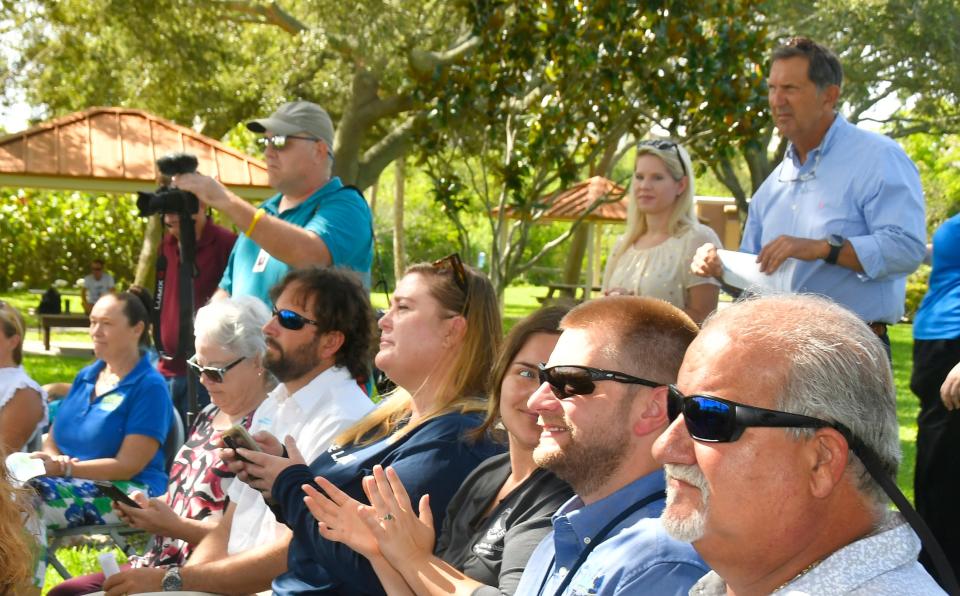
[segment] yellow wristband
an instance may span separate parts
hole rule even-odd
[[[245,237],[250,237],[259,221],[265,214],[265,209],[261,208],[256,211],[248,228],[245,233]]]

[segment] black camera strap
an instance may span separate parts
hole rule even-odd
[[[161,327],[162,318],[161,313],[166,283],[166,277],[168,264],[162,248],[156,262],[156,279],[154,295],[154,323],[153,327],[154,343],[161,357],[168,359],[173,359],[192,355],[191,348],[193,334],[178,333],[178,341],[175,352],[168,351],[162,340]],[[193,280],[198,274],[197,264],[192,264],[191,279],[191,284],[180,284],[178,293],[182,305],[187,297],[187,288],[192,289]],[[178,313],[180,330],[192,328],[192,317],[189,311],[181,308]],[[192,291],[189,296],[192,303]]]
[[[156,266],[154,300],[154,323],[153,327],[154,343],[161,357],[171,357],[165,352],[161,332],[161,310],[165,286],[167,265],[167,260],[161,245],[160,251],[156,261]]]

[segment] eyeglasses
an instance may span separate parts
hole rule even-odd
[[[702,442],[732,442],[738,440],[747,427],[815,428],[836,427],[836,425],[819,419],[801,415],[744,405],[708,395],[684,396],[675,385],[668,385],[668,416],[671,422],[683,413],[687,430],[693,438]]]
[[[673,141],[655,139],[642,141],[637,145],[640,147],[648,146],[661,151],[667,151],[672,148],[676,154],[684,176],[688,176],[688,172],[685,165],[680,152],[679,151],[679,144]]]
[[[285,309],[279,309],[273,308],[273,316],[276,317],[281,327],[290,330],[299,330],[303,328],[305,324],[311,324],[319,327],[320,323],[314,320],[309,319],[291,310]]]
[[[549,384],[552,391],[558,399],[564,399],[579,395],[591,395],[595,390],[595,381],[612,381],[627,384],[637,384],[653,388],[664,385],[620,372],[576,365],[562,365],[547,368],[544,363],[539,363],[538,368],[538,379],[541,384],[545,383]]]
[[[322,140],[320,139],[310,137],[294,135],[274,135],[261,137],[256,139],[257,144],[261,146],[265,151],[268,147],[272,147],[277,150],[283,150],[289,139],[297,139],[318,142]]]
[[[808,171],[801,173],[795,169],[796,177],[785,179],[783,177],[783,165],[779,168],[778,175],[778,182],[806,182],[815,179],[817,169],[820,163],[822,154],[822,150],[817,150],[813,165]],[[792,163],[785,155],[783,163],[789,163],[792,167]]]
[[[198,376],[206,376],[207,379],[215,383],[223,383],[226,372],[233,368],[247,358],[241,357],[227,365],[223,367],[212,367],[200,366],[197,362],[197,356],[195,355],[186,361],[188,365]]]
[[[453,253],[449,255],[433,262],[433,267],[439,270],[451,270],[453,274],[454,280],[460,289],[466,294],[468,293],[468,279],[465,267],[458,253]]]

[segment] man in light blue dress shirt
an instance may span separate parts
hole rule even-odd
[[[842,81],[842,68],[834,53],[806,38],[796,38],[774,51],[768,83],[768,99],[776,127],[790,142],[784,158],[756,192],[752,199],[740,250],[756,255],[762,272],[789,275],[787,287],[794,291],[826,295],[853,311],[882,338],[886,338],[886,325],[898,322],[903,313],[906,277],[918,267],[925,254],[926,231],[923,194],[917,168],[897,143],[887,137],[857,128],[835,111]],[[701,275],[721,277],[722,270],[713,245],[703,245],[694,260],[692,269]]]
[[[534,455],[535,462],[569,483],[577,493],[552,517],[553,531],[534,549],[515,593],[529,596],[571,594],[615,595],[652,594],[660,595],[683,594],[708,570],[691,546],[670,538],[659,519],[665,504],[664,472],[651,456],[651,445],[667,424],[667,383],[673,382],[686,348],[697,333],[697,325],[677,307],[655,299],[631,296],[612,296],[584,303],[571,311],[561,322],[562,334],[541,375],[541,386],[528,402],[528,409],[537,415],[542,431]]]

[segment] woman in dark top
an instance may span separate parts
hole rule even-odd
[[[513,594],[530,554],[551,529],[551,515],[574,494],[570,487],[551,473],[536,467],[532,455],[540,433],[537,417],[528,410],[525,402],[538,386],[537,363],[547,361],[559,335],[559,322],[568,309],[550,306],[530,315],[511,330],[493,373],[493,391],[487,417],[477,434],[505,426],[510,452],[489,459],[474,470],[450,502],[442,531],[433,549],[433,519],[428,496],[420,498],[419,516],[414,512],[407,492],[394,469],[375,468],[373,478],[364,479],[364,488],[374,507],[363,506],[320,478],[317,483],[332,497],[332,501],[311,487],[305,487],[307,505],[319,521],[319,533],[330,540],[340,540],[370,558],[389,594],[434,594],[467,593],[486,595]]]
[[[288,553],[288,571],[273,581],[273,594],[380,594],[384,591],[366,558],[344,545],[326,539],[318,533],[317,524],[304,503],[302,487],[320,476],[357,500],[364,498],[361,482],[377,464],[392,465],[416,497],[429,492],[438,504],[438,528],[448,503],[467,475],[484,460],[502,450],[486,437],[474,438],[467,436],[482,423],[487,404],[488,378],[500,342],[501,326],[496,295],[489,281],[480,273],[463,265],[455,254],[431,264],[411,266],[396,287],[391,308],[378,322],[382,331],[376,363],[399,388],[376,409],[333,441],[334,445],[307,466],[300,460],[292,442],[288,443],[290,459],[238,448],[237,453],[253,462],[237,466],[240,478],[273,498],[278,519],[290,527],[293,533]],[[276,454],[278,443],[266,437],[263,448]]]

